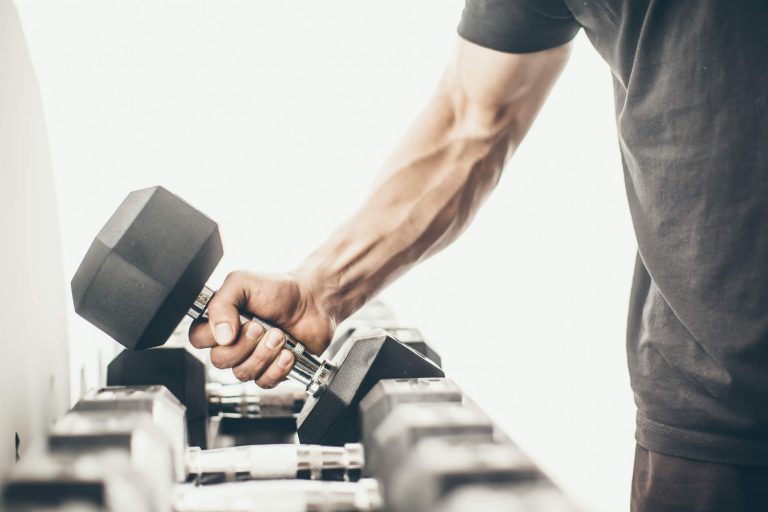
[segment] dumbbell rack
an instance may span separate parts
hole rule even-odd
[[[85,399],[55,425],[43,446],[23,461],[3,486],[2,504],[8,512],[34,510],[168,512],[339,511],[389,510],[395,512],[447,512],[463,510],[550,512],[574,510],[562,494],[451,379],[388,379],[377,383],[360,404],[362,443],[360,459],[339,447],[311,448],[298,445],[297,436],[285,432],[286,422],[274,423],[276,415],[252,408],[247,403],[220,391],[222,409],[212,422],[210,444],[215,447],[233,446],[232,451],[207,452],[187,447],[183,408],[166,389],[146,391],[156,397],[144,408],[130,405],[127,398],[117,399],[108,407]],[[290,384],[262,394],[278,402],[296,395]],[[382,319],[358,321],[355,328],[368,327]],[[185,453],[186,461],[173,460],[178,451]],[[249,448],[238,446],[245,442],[257,444]],[[194,469],[196,464],[208,464],[206,469]],[[334,469],[319,472],[325,463]],[[285,442],[281,444],[257,445],[263,442]],[[203,455],[216,463],[201,462]],[[260,432],[259,436],[247,436],[247,432]],[[117,395],[130,396],[130,390]]]

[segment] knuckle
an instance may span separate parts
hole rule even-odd
[[[232,371],[237,379],[243,382],[252,380],[264,371],[264,361],[260,356],[251,355],[245,362],[233,368]]]
[[[290,369],[285,369],[280,367],[276,364],[272,364],[266,372],[261,376],[257,382],[257,384],[261,387],[269,389],[274,387],[282,381],[290,373]]]
[[[211,362],[213,366],[219,369],[225,369],[229,367],[228,363],[225,357],[221,353],[221,352],[216,350],[218,347],[211,349],[210,358]]]
[[[251,367],[253,367],[256,373],[261,373],[267,365],[267,360],[261,356],[255,355],[250,358],[248,362]]]
[[[261,378],[256,381],[256,384],[260,387],[264,389],[272,389],[275,385],[271,379],[270,379]]]
[[[244,382],[251,380],[251,375],[247,368],[243,366],[240,366],[233,368],[232,373],[239,381]]]
[[[226,314],[230,306],[221,300],[217,300],[217,297],[214,297],[208,305],[207,311],[210,318],[216,318]],[[215,321],[210,321],[211,324],[215,324]]]
[[[228,285],[242,281],[246,273],[242,270],[236,270],[230,272],[226,277],[222,286],[222,287]]]

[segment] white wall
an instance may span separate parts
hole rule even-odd
[[[65,270],[71,276],[95,233],[129,190],[160,183],[170,188],[221,222],[227,253],[215,280],[233,268],[291,269],[358,204],[383,159],[432,90],[453,43],[462,2],[456,0],[364,2],[173,1],[169,0],[49,2],[18,0],[42,88],[60,194]],[[402,319],[424,329],[443,354],[449,373],[498,420],[519,443],[589,511],[626,510],[633,448],[633,408],[624,355],[624,322],[635,246],[626,207],[612,114],[610,72],[580,35],[573,59],[537,123],[502,180],[498,190],[462,240],[384,293]],[[96,330],[74,316],[70,320],[75,374],[109,344]],[[98,372],[91,368],[84,373],[85,385],[96,383]]]
[[[66,311],[62,283],[61,243],[54,183],[39,90],[17,12],[11,0],[0,0],[0,207],[0,267],[2,282],[0,286],[0,478],[15,464],[17,454],[16,435],[19,440],[18,455],[24,456],[29,447],[40,441],[48,426],[67,409],[69,403]]]

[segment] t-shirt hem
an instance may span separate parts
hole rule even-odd
[[[558,47],[572,40],[578,32],[578,28],[561,32],[541,33],[533,39],[529,34],[516,35],[514,31],[508,27],[503,27],[477,19],[466,16],[462,18],[457,30],[458,35],[469,42],[494,50],[506,53],[532,53]]]
[[[709,462],[739,465],[749,465],[768,466],[768,437],[761,437],[705,433],[674,427],[649,419],[642,413],[638,411],[636,422],[636,440],[639,445],[651,451],[667,455]]]

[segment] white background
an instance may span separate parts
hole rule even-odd
[[[43,97],[60,205],[65,274],[70,278],[95,234],[129,190],[161,183],[216,219],[223,230],[226,254],[212,282],[219,282],[230,269],[287,270],[296,266],[363,199],[383,159],[430,94],[453,45],[462,2],[456,0],[340,1],[85,1],[51,2],[17,0]],[[610,72],[581,34],[572,61],[488,204],[461,240],[387,290],[383,296],[403,322],[422,328],[442,354],[447,370],[567,492],[588,510],[613,512],[627,508],[633,446],[633,407],[623,347],[626,310],[635,246],[626,206],[613,117]],[[70,323],[73,394],[95,383],[114,346],[93,327],[71,314]]]

